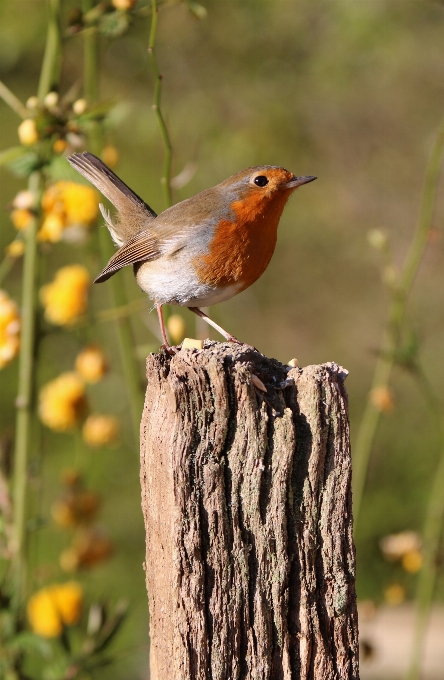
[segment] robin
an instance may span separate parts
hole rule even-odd
[[[158,215],[98,158],[89,152],[71,155],[68,160],[74,168],[92,182],[117,209],[117,215],[111,216],[101,204],[100,209],[114,241],[119,248],[94,283],[104,282],[126,265],[133,265],[138,285],[156,304],[164,345],[169,346],[162,313],[162,304],[184,305],[215,328],[227,341],[240,342],[212,320],[199,308],[227,300],[246,289],[258,279],[267,268],[275,248],[279,220],[289,197],[296,188],[317,179],[313,176],[296,176],[281,167],[271,166],[252,167],[241,171],[219,184],[173,206]]]

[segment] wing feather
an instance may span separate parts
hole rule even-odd
[[[120,269],[125,266],[134,264],[141,261],[148,261],[156,259],[161,255],[158,238],[154,233],[148,230],[143,230],[134,236],[128,241],[112,256],[107,265],[93,283],[99,283],[107,280]]]

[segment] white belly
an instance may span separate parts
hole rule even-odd
[[[181,258],[179,254],[174,258],[163,258],[142,264],[136,273],[136,279],[141,289],[148,294],[153,301],[159,304],[171,304],[189,307],[210,306],[229,299],[239,292],[242,286],[238,283],[222,288],[217,288],[200,282],[192,268],[188,265],[189,259]]]

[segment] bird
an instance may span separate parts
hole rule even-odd
[[[242,343],[216,323],[200,309],[225,301],[245,290],[261,276],[269,264],[276,245],[278,224],[284,208],[291,194],[299,187],[315,180],[316,176],[297,176],[282,167],[269,165],[250,167],[241,171],[218,184],[178,203],[158,214],[133,191],[108,167],[96,156],[86,151],[68,156],[69,163],[95,186],[118,211],[112,216],[101,203],[100,210],[114,242],[119,248],[94,282],[99,283],[106,281],[124,266],[132,265],[138,285],[152,300],[157,310],[164,347],[170,348],[161,307],[166,304],[184,306],[215,328],[228,342]]]

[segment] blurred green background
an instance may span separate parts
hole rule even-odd
[[[171,3],[160,10],[156,50],[163,84],[163,108],[173,145],[173,176],[191,162],[196,170],[189,184],[173,194],[176,202],[214,184],[245,167],[261,164],[282,165],[298,175],[315,174],[319,179],[292,196],[281,221],[275,255],[265,274],[251,289],[212,310],[212,316],[236,336],[285,363],[296,356],[301,365],[334,361],[347,367],[352,441],[368,395],[377,349],[380,344],[389,296],[381,280],[380,255],[369,246],[366,233],[375,228],[387,231],[397,263],[402,263],[415,226],[426,165],[444,108],[444,3],[437,0],[224,0],[206,2],[207,17],[199,22],[183,4]],[[118,640],[118,647],[131,652],[97,678],[134,680],[146,677],[148,617],[143,569],[144,535],[139,498],[138,451],[134,441],[114,326],[102,322],[73,332],[57,331],[44,338],[38,365],[39,385],[71,367],[78,349],[87,341],[100,342],[111,362],[111,373],[88,393],[97,410],[118,414],[124,424],[122,443],[117,449],[78,454],[73,437],[44,430],[41,451],[34,452],[35,486],[33,493],[34,512],[45,521],[30,551],[36,586],[58,576],[57,556],[69,539],[51,524],[49,508],[60,492],[60,472],[77,464],[86,470],[88,487],[101,493],[103,504],[101,518],[117,547],[112,560],[79,577],[89,593],[117,600],[122,596],[130,599],[130,617]],[[414,594],[415,577],[384,560],[378,545],[381,536],[406,529],[420,531],[439,453],[438,440],[423,400],[412,377],[398,369],[394,373],[395,410],[383,417],[374,449],[357,536],[358,598],[382,601],[384,588],[395,580],[403,585],[409,598]],[[115,171],[159,213],[165,206],[160,181],[164,150],[152,109],[153,79],[147,56],[149,18],[137,20],[123,36],[100,43],[100,99],[116,102],[107,122],[106,138],[121,154]],[[443,232],[444,196],[441,183],[430,242],[415,285],[408,314],[419,337],[424,368],[438,393],[444,383],[444,243]],[[0,7],[0,77],[23,102],[36,92],[46,34],[46,3],[34,0],[2,0]],[[13,433],[17,362],[1,371],[0,432],[3,439]],[[82,38],[73,36],[64,47],[62,94],[82,77]],[[84,250],[73,245],[49,245],[41,281],[47,281],[62,264],[86,260]],[[132,317],[142,380],[145,354],[159,344],[147,327],[157,321],[147,311]],[[0,101],[2,149],[17,144],[18,117]],[[4,209],[24,183],[1,169],[0,202]],[[91,311],[112,306],[108,284],[93,288]],[[21,264],[16,266],[4,285],[9,293],[20,301]],[[1,251],[16,233],[5,210],[1,210]],[[130,299],[143,298],[129,272],[118,273]],[[188,335],[195,334],[195,319],[185,310]],[[436,597],[444,600],[444,579],[441,571]],[[97,273],[102,263],[90,254],[88,264]],[[76,2],[64,2],[66,16]]]

